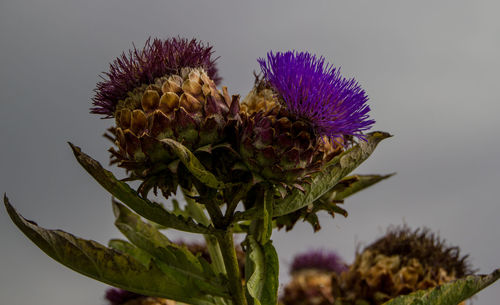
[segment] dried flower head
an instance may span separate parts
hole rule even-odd
[[[382,304],[392,298],[418,290],[431,288],[470,274],[474,272],[467,262],[467,256],[460,257],[459,247],[450,247],[441,239],[427,229],[410,230],[407,226],[391,228],[386,235],[375,242],[356,255],[356,259],[347,272],[342,274],[342,294],[334,296],[342,298],[343,303],[354,304],[361,300],[377,305]]]
[[[362,138],[362,132],[369,129],[374,122],[367,117],[370,109],[366,102],[368,98],[364,91],[354,79],[347,79],[342,77],[339,69],[325,63],[325,59],[306,52],[289,51],[284,53],[279,52],[275,53],[269,52],[266,60],[262,58],[258,60],[265,78],[278,93],[282,102],[290,114],[310,123],[318,136],[325,136],[332,140],[345,135]]]
[[[309,269],[313,269],[326,271],[333,272],[339,274],[348,269],[342,258],[334,251],[320,250],[312,250],[307,252],[300,254],[295,257],[291,266],[291,271],[292,273],[297,271]]]
[[[407,262],[412,258],[416,259],[425,266],[442,268],[450,274],[454,274],[458,278],[472,274],[474,271],[467,260],[469,255],[461,256],[459,247],[455,246],[448,246],[446,242],[427,228],[412,230],[406,226],[394,227],[389,229],[385,236],[379,239],[367,247],[365,250],[370,250],[388,256],[397,255],[401,257],[403,264]]]
[[[135,47],[114,60],[110,67],[109,71],[104,73],[103,81],[99,82],[96,87],[93,102],[94,107],[90,109],[92,113],[102,114],[108,117],[113,117],[118,101],[125,99],[129,93],[135,88],[143,85],[153,84],[155,79],[172,74],[180,74],[182,68],[203,68],[211,79],[217,84],[221,81],[221,77],[219,77],[215,62],[217,58],[212,58],[213,51],[211,46],[200,42],[194,39],[190,40],[178,37],[165,40],[155,39],[151,40],[151,38],[147,40],[142,50]]]

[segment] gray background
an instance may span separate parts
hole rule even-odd
[[[334,248],[350,262],[358,244],[365,245],[381,235],[388,225],[407,223],[413,227],[428,226],[471,255],[471,262],[484,273],[500,266],[498,186],[500,180],[499,103],[500,5],[498,1],[245,1],[221,1],[37,0],[0,0],[0,98],[2,105],[0,116],[0,191],[7,192],[16,208],[27,217],[48,228],[58,228],[104,243],[120,234],[113,226],[109,195],[94,182],[74,160],[66,141],[72,141],[102,163],[107,164],[109,143],[100,136],[112,122],[88,113],[93,88],[110,61],[134,43],[140,47],[150,35],[165,38],[178,35],[198,38],[213,44],[218,55],[220,71],[231,93],[247,94],[253,82],[252,71],[258,68],[256,60],[270,50],[305,50],[322,55],[342,69],[344,75],[357,78],[370,96],[371,115],[377,122],[374,129],[390,131],[396,136],[385,141],[368,161],[358,169],[358,173],[399,173],[395,177],[351,198],[345,205],[351,215],[346,219],[339,217],[332,221],[326,215],[322,218],[323,230],[315,235],[308,225],[301,224],[291,233],[276,232],[274,238],[280,255],[282,281],[288,281],[288,264],[295,253],[313,248]],[[16,229],[2,208],[0,212],[0,305],[95,305],[104,303],[102,296],[106,286],[63,267],[45,255]],[[480,294],[475,305],[498,304],[500,287],[497,283]],[[123,171],[113,170],[122,177]]]

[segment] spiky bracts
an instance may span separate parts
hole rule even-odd
[[[110,117],[114,116],[117,103],[127,97],[128,93],[141,86],[151,84],[158,78],[172,74],[180,74],[182,68],[201,68],[205,70],[210,78],[217,84],[222,80],[218,74],[215,62],[217,59],[212,57],[213,51],[211,46],[200,42],[194,39],[190,40],[178,37],[165,40],[156,39],[148,39],[142,49],[138,49],[135,47],[114,60],[110,67],[109,71],[104,73],[103,81],[99,82],[96,87],[93,102],[94,107],[90,109],[92,113],[100,114]]]
[[[461,257],[458,247],[450,247],[441,239],[426,229],[413,231],[406,227],[399,227],[391,230],[383,237],[364,249],[362,253],[358,254],[349,271],[343,274],[342,283],[342,294],[335,297],[340,297],[348,304],[355,304],[356,301],[363,300],[373,304],[381,304],[392,298],[418,290],[434,287],[466,275],[473,273],[467,261],[467,256]]]
[[[161,140],[167,138],[176,140],[191,150],[210,144],[216,144],[224,140],[228,129],[234,129],[233,123],[238,120],[239,102],[237,96],[229,96],[225,87],[221,93],[216,87],[215,82],[201,69],[182,69],[180,75],[174,74],[169,76],[156,79],[153,84],[144,85],[129,93],[128,97],[116,104],[116,128],[111,130],[118,150],[112,149],[112,162],[132,172],[132,177],[144,181],[145,190],[157,186],[161,188],[165,195],[175,191],[177,184],[177,177],[184,175],[176,175],[179,163],[169,150],[162,144]]]
[[[257,78],[254,87],[244,100],[241,106],[242,129],[240,137],[240,153],[245,163],[251,171],[260,175],[271,182],[287,187],[293,185],[300,188],[301,179],[308,177],[312,173],[320,170],[323,164],[342,151],[343,138],[336,138],[334,143],[329,138],[316,136],[312,125],[308,122],[290,114],[286,107],[281,104],[279,94],[272,88],[266,80]]]
[[[366,102],[368,98],[364,91],[354,79],[347,79],[341,76],[340,71],[331,65],[325,63],[325,59],[306,52],[289,51],[284,53],[279,52],[275,53],[269,52],[266,59],[258,59],[265,79],[280,96],[280,101],[285,107],[290,115],[307,122],[313,129],[317,137],[324,136],[332,140],[346,135],[351,136],[362,137],[362,132],[369,129],[374,122],[367,117],[370,109]]]

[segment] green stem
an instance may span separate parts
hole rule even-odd
[[[226,270],[219,245],[216,238],[212,235],[204,234],[204,237],[210,257],[213,263],[215,270],[220,273],[226,274]],[[187,210],[195,220],[202,224],[206,226],[212,225],[212,223],[206,215],[202,206],[190,197],[185,194],[190,191],[183,189],[185,196],[184,197],[187,203]]]
[[[222,255],[227,271],[229,281],[228,285],[232,296],[233,305],[247,305],[247,303],[243,290],[242,282],[239,268],[235,249],[234,245],[232,229],[228,228],[225,232],[220,232],[222,233],[216,235],[219,242],[220,248]]]

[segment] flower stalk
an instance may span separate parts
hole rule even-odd
[[[231,229],[229,229],[224,232],[215,235],[219,243],[222,255],[226,269],[228,273],[228,286],[231,293],[231,297],[234,305],[247,305],[247,301],[244,294],[243,290],[242,281],[235,249],[234,244],[233,233]]]

